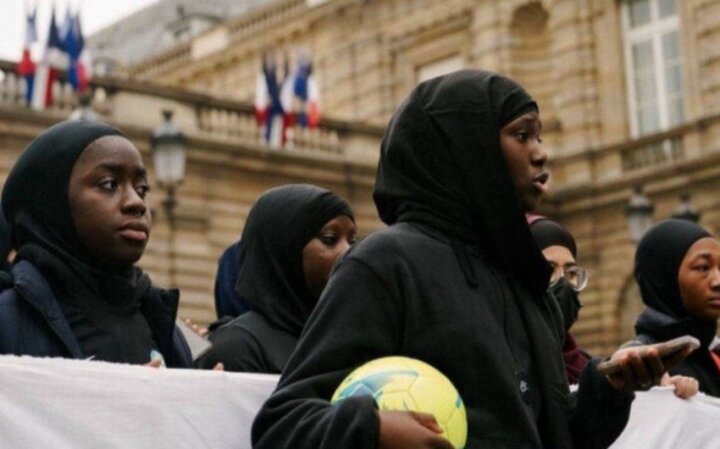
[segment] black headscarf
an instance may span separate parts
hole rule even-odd
[[[690,247],[697,241],[712,235],[699,226],[686,220],[671,219],[661,222],[648,231],[641,240],[636,251],[634,275],[641,291],[643,302],[648,306],[678,320],[689,316],[682,302],[678,279],[678,274],[681,263]]]
[[[543,250],[551,246],[561,246],[567,248],[575,259],[577,256],[577,250],[574,237],[563,227],[559,224],[545,217],[537,215],[529,215],[528,220],[533,238],[541,250]]]
[[[421,222],[443,231],[450,236],[479,245],[504,269],[508,270],[534,295],[542,295],[548,287],[550,268],[532,239],[518,195],[501,149],[500,132],[502,127],[529,110],[538,110],[537,104],[521,86],[506,77],[482,70],[463,70],[421,83],[398,109],[390,122],[382,143],[374,199],[381,218],[387,224],[403,221]],[[466,273],[467,281],[472,284],[472,274]]]
[[[216,311],[218,319],[229,318],[234,318],[249,310],[249,308],[245,301],[236,293],[235,288],[237,284],[239,269],[239,252],[243,242],[237,241],[228,247],[221,256],[218,262],[218,266],[214,290]]]
[[[100,360],[134,363],[143,363],[149,360],[149,346],[153,345],[148,326],[140,314],[140,300],[150,287],[149,278],[132,265],[110,272],[101,268],[108,265],[85,252],[74,227],[69,200],[69,185],[73,167],[84,150],[94,141],[104,136],[124,136],[118,129],[103,123],[87,121],[65,121],[50,127],[32,141],[15,164],[8,177],[2,195],[2,209],[10,225],[14,246],[18,251],[17,260],[27,260],[34,264],[48,280],[84,354],[93,355]]]
[[[239,257],[240,269],[236,291],[253,310],[261,314],[273,325],[295,335],[299,335],[314,306],[314,301],[309,294],[304,277],[302,253],[305,246],[327,222],[343,214],[353,219],[353,214],[348,204],[333,192],[315,186],[303,184],[293,184],[270,189],[259,197],[249,214],[241,238],[242,244]]]

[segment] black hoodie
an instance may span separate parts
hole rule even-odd
[[[700,340],[701,347],[688,356],[683,362],[670,370],[670,374],[694,377],[699,381],[701,392],[715,396],[720,396],[720,372],[714,362],[709,351],[709,347],[716,333],[716,323],[699,321],[691,317],[683,306],[678,279],[678,274],[681,263],[690,247],[699,239],[712,236],[706,230],[689,221],[672,219],[658,224],[645,235],[639,244],[636,252],[635,277],[640,287],[643,301],[647,307],[639,317],[636,323],[636,340],[628,345],[647,344],[662,342],[684,335],[692,335]]]
[[[197,361],[197,366],[209,369],[221,361],[227,371],[280,373],[294,348],[301,331],[315,304],[307,288],[304,275],[302,253],[305,246],[329,221],[341,215],[354,217],[347,203],[331,191],[307,184],[293,184],[270,189],[261,196],[251,210],[243,230],[239,255],[239,272],[236,291],[252,309],[211,334],[212,349]]]
[[[545,293],[550,275],[549,267],[532,239],[500,147],[499,130],[524,112],[537,107],[525,91],[510,79],[484,71],[466,70],[421,83],[395,113],[383,140],[374,197],[380,216],[390,227],[361,240],[338,264],[284,372],[276,391],[263,407],[253,425],[252,440],[254,449],[372,449],[379,446],[379,417],[371,396],[352,397],[335,406],[327,401],[350,371],[367,361],[389,355],[402,355],[421,359],[443,372],[456,385],[468,411],[468,448],[571,448],[568,388],[561,357],[562,325],[558,308]],[[614,421],[615,413],[596,406],[609,394],[607,383],[588,370],[581,384],[598,386],[579,398],[586,406],[574,432],[588,449],[617,435],[628,414],[619,414],[620,426],[609,431],[598,422]]]

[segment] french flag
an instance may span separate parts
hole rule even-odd
[[[91,63],[89,53],[85,48],[79,13],[78,11],[74,16],[69,19],[69,23],[63,36],[63,43],[64,49],[70,60],[68,70],[68,79],[75,91],[82,92],[86,90],[89,83]]]
[[[266,55],[263,59],[262,71],[258,76],[256,84],[255,111],[257,123],[261,127],[265,141],[270,145],[277,148],[285,144],[287,137],[287,132],[288,124],[282,99],[283,86],[287,80],[287,72],[282,82],[278,81],[277,74],[277,65],[273,58]]]
[[[24,98],[27,105],[31,104],[33,93],[33,89],[36,67],[31,56],[31,45],[37,41],[36,15],[37,11],[37,6],[30,12],[26,13],[26,23],[24,43],[22,57],[17,67],[18,75],[22,76],[25,80],[25,89]]]
[[[308,57],[301,56],[299,59],[293,82],[293,92],[295,99],[295,121],[299,126],[309,128],[314,128],[318,126],[320,121],[319,93],[318,86],[313,71],[312,61]]]
[[[53,91],[52,87],[58,75],[58,71],[67,67],[67,59],[64,53],[64,45],[60,37],[55,17],[55,9],[53,7],[46,45],[41,59],[36,67],[34,83],[31,104],[32,108],[38,110],[44,110],[52,104],[53,100]]]

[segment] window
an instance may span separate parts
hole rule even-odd
[[[636,137],[660,131],[682,123],[685,119],[684,87],[679,22],[677,0],[624,0],[623,5],[623,19],[626,71],[632,134]]]

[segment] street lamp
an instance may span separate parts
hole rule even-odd
[[[698,224],[701,215],[697,208],[694,207],[690,202],[690,194],[686,192],[680,195],[680,205],[677,207],[672,215],[672,218],[679,219],[687,220]]]
[[[633,242],[637,244],[646,232],[653,226],[654,222],[653,218],[654,206],[649,199],[642,192],[642,186],[636,186],[632,195],[625,209],[626,214],[628,221],[628,228],[630,236]]]
[[[175,198],[175,189],[182,181],[185,175],[186,155],[186,138],[179,130],[172,120],[173,110],[163,110],[164,121],[159,127],[155,129],[151,138],[151,146],[157,182],[166,190],[166,197],[163,204],[170,217],[177,202]]]
[[[175,285],[175,262],[174,258],[175,248],[175,229],[174,210],[177,204],[175,189],[182,181],[185,175],[186,155],[186,139],[172,120],[173,110],[163,110],[164,122],[154,130],[150,140],[156,177],[159,185],[165,189],[166,195],[163,204],[168,222],[168,263],[169,267],[168,274],[171,287]]]

